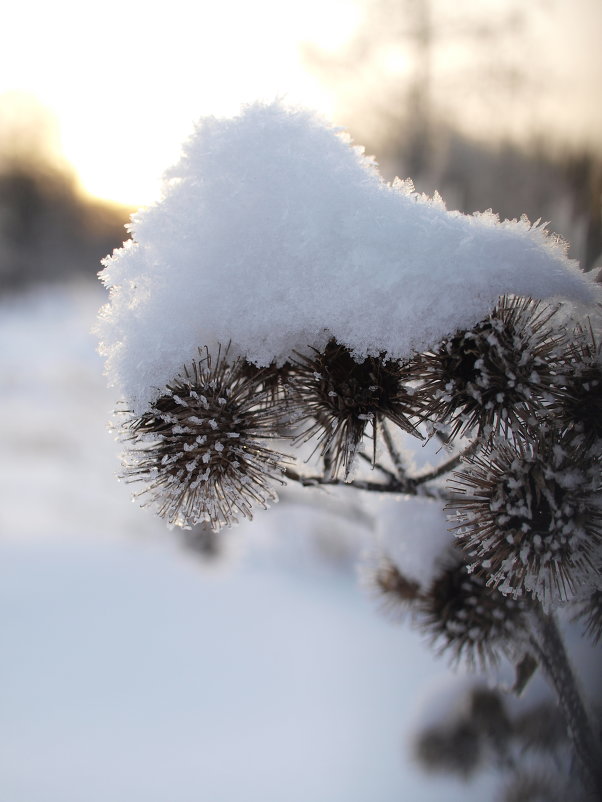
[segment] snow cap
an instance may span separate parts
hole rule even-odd
[[[347,135],[310,112],[278,103],[249,105],[234,119],[202,119],[183,148],[180,161],[165,174],[160,200],[132,216],[130,240],[103,261],[102,281],[111,289],[110,301],[101,311],[97,328],[109,378],[133,410],[141,413],[197,354],[199,347],[231,344],[231,351],[260,365],[284,361],[294,349],[320,348],[333,336],[360,357],[384,352],[399,359],[432,345],[458,329],[471,327],[490,312],[500,294],[512,293],[540,298],[562,297],[589,304],[595,299],[595,283],[565,256],[565,245],[526,219],[500,222],[491,212],[469,216],[447,211],[441,199],[417,195],[410,181],[385,182],[374,163]]]

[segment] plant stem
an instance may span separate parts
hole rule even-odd
[[[376,462],[373,462],[372,458],[363,452],[359,451],[358,454],[358,458],[362,459],[366,462],[370,464],[372,468],[377,470],[384,474],[389,480],[394,482],[398,480],[396,475],[380,463]]]
[[[459,453],[451,457],[432,470],[414,477],[414,481],[419,484],[436,479],[446,474],[459,465],[461,461],[475,452],[479,445],[479,441],[475,440]]]
[[[450,500],[450,495],[445,489],[437,486],[431,487],[416,483],[412,477],[408,477],[402,480],[392,480],[387,483],[383,483],[360,479],[347,481],[341,479],[318,475],[310,476],[304,476],[289,466],[283,470],[283,474],[289,481],[294,481],[303,486],[336,486],[359,489],[370,492],[387,493],[417,496],[445,502]]]
[[[381,421],[380,427],[384,441],[399,478],[405,477],[405,469],[402,458],[393,441],[391,434],[385,421]]]
[[[599,742],[595,736],[559,631],[554,615],[546,613],[540,604],[535,604],[531,615],[533,627],[529,634],[531,645],[546,677],[553,687],[564,715],[577,758],[582,768],[587,786],[596,794],[596,799],[602,799],[602,756]]]

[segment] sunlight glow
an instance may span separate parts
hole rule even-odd
[[[227,115],[236,113],[242,103],[281,96],[328,113],[328,99],[301,64],[299,43],[312,38],[320,48],[337,48],[357,23],[357,6],[343,0],[306,0],[303,6],[264,0],[249,4],[238,1],[189,3],[184,0],[154,6],[135,0],[107,0],[94,11],[68,0],[59,0],[52,4],[36,2],[12,6],[8,24],[22,36],[9,36],[5,26],[0,63],[0,92],[16,89],[35,94],[59,119],[63,151],[77,169],[84,189],[92,194],[133,204],[145,203],[157,195],[159,176],[177,155],[181,141],[189,134],[195,120],[206,114]]]

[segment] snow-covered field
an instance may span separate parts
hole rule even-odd
[[[97,287],[82,285],[34,291],[26,296],[5,299],[0,306],[0,431],[2,503],[0,507],[0,800],[8,802],[250,802],[367,802],[491,799],[491,779],[466,787],[453,780],[428,778],[410,763],[408,744],[430,690],[451,680],[444,661],[435,659],[418,634],[384,619],[358,585],[353,564],[364,537],[362,527],[290,499],[230,532],[221,533],[223,557],[204,561],[154,517],[130,502],[130,489],[117,482],[117,448],[106,428],[112,402],[89,330],[104,296]]]

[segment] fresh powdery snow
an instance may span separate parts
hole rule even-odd
[[[564,244],[524,218],[501,222],[491,212],[469,216],[446,210],[443,200],[416,194],[410,181],[384,182],[375,163],[341,131],[310,112],[275,103],[249,105],[234,119],[203,119],[185,145],[180,161],[165,174],[161,200],[132,216],[131,239],[106,260],[101,278],[111,290],[111,299],[101,312],[98,330],[110,380],[135,411],[141,412],[202,348],[231,344],[231,350],[260,365],[284,360],[295,350],[323,346],[331,336],[351,348],[358,357],[385,352],[396,359],[432,345],[455,330],[473,326],[491,310],[500,294],[509,293],[590,303],[595,299],[595,284],[566,255]]]

